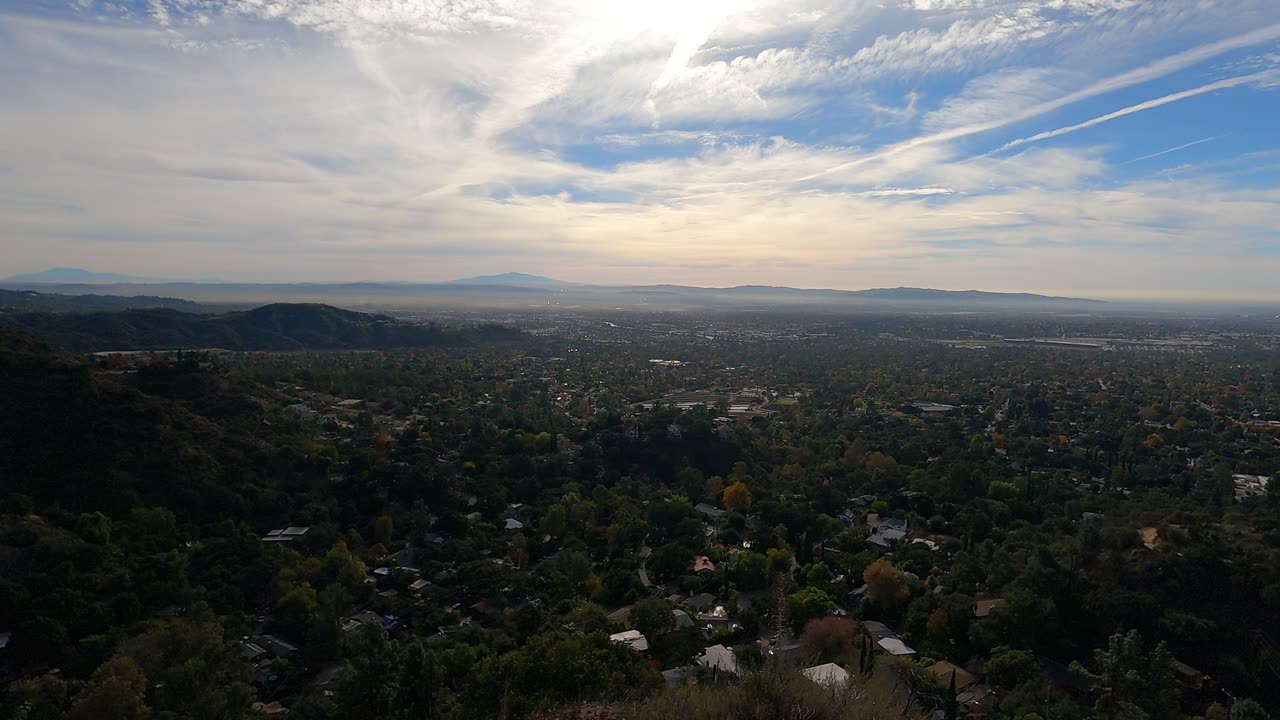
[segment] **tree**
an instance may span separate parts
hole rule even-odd
[[[830,585],[832,578],[832,573],[829,567],[823,562],[818,562],[808,565],[804,570],[804,577],[807,584],[819,588],[825,589]]]
[[[726,488],[723,493],[723,504],[725,509],[731,512],[745,513],[750,507],[752,503],[752,495],[745,483],[738,481]]]
[[[787,550],[779,548],[770,548],[766,554],[766,568],[769,576],[780,575],[790,576],[793,559],[791,553]]]
[[[1231,706],[1229,715],[1232,720],[1270,720],[1270,715],[1259,703],[1251,699],[1241,699],[1233,702]]]
[[[75,523],[76,533],[87,542],[99,545],[105,545],[109,543],[111,536],[111,521],[101,512],[82,513],[77,517]]]
[[[826,592],[814,587],[806,587],[788,597],[786,604],[786,611],[795,632],[800,633],[810,620],[830,615],[837,607]]]
[[[649,526],[645,520],[626,510],[621,510],[615,517],[607,532],[608,543],[615,552],[620,552],[639,545],[644,538]]]
[[[704,482],[704,497],[708,500],[713,501],[721,496],[725,487],[723,478],[718,475],[714,475],[707,478]]]
[[[14,720],[39,720],[61,718],[67,702],[68,690],[66,682],[59,677],[52,675],[40,675],[17,680],[8,686],[6,693],[11,709],[5,717]]]
[[[247,681],[247,667],[240,657],[238,645],[226,641],[221,627],[206,606],[196,602],[185,618],[158,624],[143,634],[127,641],[120,652],[138,664],[151,686],[150,703],[158,713],[171,712],[195,720],[239,720],[252,697],[253,692]]]
[[[879,558],[864,569],[863,578],[868,587],[867,596],[886,610],[895,608],[908,598],[909,592],[905,574],[885,558]]]
[[[308,583],[304,583],[289,590],[277,603],[273,617],[275,622],[295,636],[303,636],[313,621],[318,607],[317,593]]]
[[[632,626],[652,642],[675,628],[676,622],[672,606],[667,600],[660,598],[646,598],[636,603],[631,610],[630,619]]]
[[[394,521],[389,515],[382,515],[375,519],[373,525],[373,534],[374,542],[386,546],[390,545],[393,535]]]
[[[950,678],[949,687],[944,702],[945,720],[957,720],[958,716],[957,688],[956,677],[956,672],[953,668]]]
[[[767,586],[769,577],[767,557],[763,554],[750,551],[739,553],[730,568],[730,573],[739,590],[756,590]]]
[[[814,658],[821,662],[831,662],[841,658],[852,659],[855,645],[860,646],[860,627],[856,621],[841,617],[828,616],[813,619],[807,622],[799,640],[802,651],[806,657]]]
[[[550,507],[544,516],[541,523],[541,528],[543,532],[554,537],[558,537],[565,531],[567,519],[565,508],[561,504],[557,504]]]
[[[1003,687],[1010,689],[1038,676],[1040,671],[1034,657],[1030,652],[1003,647],[998,647],[993,650],[990,658],[984,667],[984,671],[991,682]]]
[[[1163,643],[1156,646],[1150,653],[1146,652],[1141,635],[1135,630],[1123,635],[1113,635],[1109,640],[1107,649],[1094,651],[1095,672],[1090,673],[1077,663],[1073,663],[1072,670],[1087,673],[1096,681],[1099,696],[1094,708],[1095,716],[1102,720],[1107,720],[1136,717],[1147,717],[1159,720],[1176,716],[1178,705],[1178,695],[1171,655]]]
[[[364,625],[355,631],[350,646],[349,658],[350,664],[339,685],[338,693],[342,711],[341,718],[352,720],[376,720],[390,716],[401,689],[401,673],[393,650],[382,627],[372,625]]]
[[[399,672],[399,690],[394,701],[395,713],[391,716],[399,720],[428,720],[436,716],[436,711],[441,703],[441,697],[444,693],[443,682],[443,671],[436,655],[418,640],[414,640],[401,650],[397,665]]]
[[[472,717],[517,717],[564,703],[585,700],[607,701],[627,696],[641,696],[651,693],[661,685],[661,676],[647,665],[643,656],[624,646],[611,642],[603,632],[584,635],[541,634],[533,637],[523,647],[508,653],[487,658],[479,663],[472,674],[465,705]]]
[[[76,695],[66,716],[67,720],[98,720],[105,717],[114,720],[131,720],[144,718],[151,712],[145,701],[147,683],[145,675],[136,663],[128,657],[116,656],[95,670],[86,686]]]

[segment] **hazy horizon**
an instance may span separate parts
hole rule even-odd
[[[1280,154],[1273,126],[1280,107],[1280,5],[1266,0],[902,0],[880,3],[758,0],[619,2],[292,0],[78,2],[44,5],[7,2],[0,14],[0,218],[6,228],[3,276],[70,266],[129,275],[229,282],[436,282],[515,271],[592,284],[762,285],[845,290],[902,287],[1019,292],[1110,300],[1280,301]]]
[[[51,280],[20,279],[17,274],[0,277],[0,287],[28,287],[33,289],[50,288],[47,292],[60,293],[62,288],[119,288],[115,294],[127,295],[135,291],[143,295],[151,289],[163,289],[167,286],[184,285],[216,287],[220,285],[271,286],[342,286],[368,284],[403,285],[458,285],[460,289],[481,278],[498,278],[491,284],[498,286],[562,289],[617,288],[667,286],[693,288],[710,291],[760,287],[807,292],[848,292],[894,290],[921,290],[963,293],[968,292],[1017,295],[1022,294],[1077,300],[1093,300],[1118,304],[1240,307],[1271,303],[1275,298],[1230,296],[1220,297],[1177,297],[1154,294],[1135,294],[1125,295],[1102,292],[1087,294],[1039,290],[1001,289],[957,286],[953,287],[913,286],[904,285],[873,287],[829,287],[794,285],[764,285],[757,283],[745,283],[737,285],[701,285],[694,283],[636,282],[595,283],[587,281],[566,281],[559,278],[538,276],[555,284],[542,284],[501,280],[503,275],[531,275],[520,271],[504,271],[481,276],[412,280],[347,279],[237,280],[215,278],[161,278],[127,277],[119,279]],[[122,273],[99,273],[81,268],[48,268],[49,272],[67,270],[83,271],[98,275],[118,275]]]

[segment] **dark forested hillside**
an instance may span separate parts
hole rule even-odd
[[[261,495],[267,482],[283,479],[280,467],[292,464],[287,448],[272,447],[235,428],[235,416],[260,414],[270,391],[259,387],[233,387],[213,377],[193,381],[204,383],[200,389],[179,390],[163,375],[200,377],[201,373],[184,373],[181,365],[170,368],[157,366],[129,376],[92,372],[78,361],[56,352],[24,332],[0,325],[0,392],[4,411],[0,415],[0,477],[6,478],[6,491],[27,494],[40,504],[55,503],[69,511],[90,510],[117,513],[139,504],[162,504],[193,520],[229,512],[249,512],[242,495]],[[165,397],[164,393],[182,393],[189,402],[184,403]],[[161,394],[146,393],[142,388],[161,389]]]
[[[499,327],[448,329],[402,322],[386,316],[349,311],[325,305],[284,303],[263,306],[252,310],[215,315],[199,315],[168,309],[141,309],[118,312],[78,314],[17,313],[7,320],[32,332],[56,346],[74,352],[211,348],[279,351],[451,346],[488,342],[518,341],[520,333]]]

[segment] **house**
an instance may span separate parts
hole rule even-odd
[[[607,615],[610,620],[616,620],[622,622],[627,622],[631,614],[633,606],[629,605],[617,609]]]
[[[859,507],[865,507],[876,501],[877,497],[871,494],[864,494],[864,495],[856,497],[851,500],[851,503]]]
[[[288,526],[290,527],[269,531],[268,534],[260,539],[264,542],[290,542],[306,534],[310,528],[307,526]]]
[[[689,563],[688,570],[695,573],[714,573],[716,568],[715,564],[706,556],[697,556]]]
[[[409,590],[416,594],[420,594],[431,584],[428,580],[419,578],[409,585]]]
[[[389,632],[398,627],[398,622],[393,617],[385,617],[371,610],[365,610],[347,619],[343,622],[341,630],[345,633],[353,632],[366,625],[371,625],[380,627]]]
[[[976,716],[983,716],[991,714],[994,710],[998,697],[990,686],[983,684],[972,684],[962,691],[958,692],[956,698],[958,707],[965,715]]]
[[[792,639],[779,640],[768,652],[777,661],[785,663],[800,662],[805,659],[805,655],[804,650],[798,640]]]
[[[985,618],[989,616],[994,609],[1003,603],[1003,599],[999,598],[979,600],[975,603],[974,611],[974,616],[978,618]]]
[[[416,549],[411,546],[407,546],[388,557],[392,561],[401,569],[413,571],[417,571],[416,556]]]
[[[890,528],[873,533],[868,539],[868,543],[886,549],[892,547],[893,542],[904,539],[906,535],[906,531]]]
[[[0,632],[0,649],[6,648],[10,642],[12,633],[10,632]]]
[[[899,657],[915,655],[916,651],[908,646],[900,638],[894,637],[892,638],[885,638],[877,642],[877,645],[886,652],[894,656]]]
[[[258,713],[265,715],[273,715],[286,714],[290,711],[276,700],[269,703],[255,702],[251,705],[251,709]]]
[[[957,692],[977,683],[977,678],[966,670],[944,660],[936,663],[927,669],[944,685],[948,687],[954,672]]]
[[[1232,478],[1233,482],[1235,499],[1242,502],[1251,498],[1263,497],[1267,494],[1270,481],[1269,477],[1261,475],[1233,474]]]
[[[675,618],[675,631],[680,631],[692,629],[697,626],[689,614],[683,610],[679,609],[674,609],[673,614]]]
[[[523,529],[524,525],[522,522],[513,518],[507,518],[505,521],[505,530],[512,531]]]
[[[255,663],[263,659],[268,656],[267,650],[260,645],[252,642],[244,642],[241,646],[241,658],[250,663]]]
[[[716,672],[723,672],[735,675],[739,673],[739,669],[736,657],[730,649],[722,645],[715,645],[705,649],[704,654],[697,659],[697,664],[711,669]]]
[[[871,620],[866,620],[862,622],[862,626],[871,637],[873,641],[877,641],[887,638],[897,638],[898,636],[884,624],[880,622]]]
[[[842,690],[849,685],[850,674],[842,667],[832,662],[802,670],[804,676],[816,684],[831,690]]]
[[[290,658],[295,657],[300,653],[299,649],[288,642],[274,635],[264,635],[253,637],[251,644],[261,648],[275,658]]]
[[[956,406],[927,401],[912,401],[911,406],[923,413],[945,413],[955,409]]]
[[[726,609],[722,606],[718,606],[709,613],[700,613],[698,616],[698,625],[708,632],[723,629],[730,629],[738,624],[732,623],[728,617]]]
[[[716,600],[715,596],[709,593],[700,593],[685,600],[684,604],[690,608],[697,612],[703,612],[712,608],[715,604]]]
[[[698,512],[712,519],[718,520],[725,515],[725,511],[714,507],[706,503],[699,503],[693,508]]]
[[[609,636],[610,641],[618,644],[625,645],[638,652],[643,652],[649,649],[648,641],[640,631],[636,630],[630,630],[614,634]]]
[[[883,517],[875,513],[872,513],[867,515],[867,525],[874,530],[882,532],[890,530],[896,530],[901,531],[905,534],[907,527],[906,521],[902,519],[897,519],[890,517]]]
[[[1212,679],[1201,671],[1175,658],[1170,663],[1174,672],[1175,679],[1183,691],[1191,695],[1202,693],[1212,686]]]

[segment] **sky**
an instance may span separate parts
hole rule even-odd
[[[1038,292],[1103,298],[1280,300],[1280,3],[1275,0],[458,0],[0,0],[0,276],[64,266],[155,277],[260,282],[388,280],[428,282],[515,270],[588,283],[760,284],[853,289],[901,286]]]

